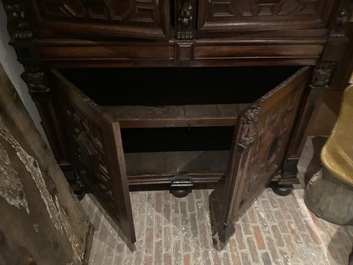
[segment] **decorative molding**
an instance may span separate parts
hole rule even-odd
[[[311,86],[316,87],[328,87],[332,74],[333,71],[336,64],[336,62],[330,61],[321,61],[316,65],[311,82]]]
[[[10,35],[11,41],[11,42],[18,41],[25,41],[33,39],[33,34],[26,19],[25,11],[24,6],[24,2],[20,0],[15,1],[3,0],[4,7],[7,15],[8,25],[8,30]]]
[[[195,10],[194,1],[190,0],[180,0],[176,1],[176,16],[177,14],[176,23],[176,39],[185,40],[189,39],[193,39],[194,35],[193,30],[194,32],[194,14]]]
[[[28,87],[30,95],[31,94],[38,93],[42,93],[49,92],[50,90],[47,79],[45,71],[38,65],[24,65],[25,70],[21,77],[24,80]]]
[[[258,117],[260,110],[260,106],[258,105],[254,105],[254,106],[247,110],[241,119],[240,136],[238,144],[238,147],[240,147],[244,149],[249,146],[249,145],[255,141],[257,134],[257,127]]]

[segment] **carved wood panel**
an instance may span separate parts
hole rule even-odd
[[[288,94],[283,97],[281,102],[276,105],[275,111],[266,113],[259,111],[260,113],[256,120],[258,120],[252,133],[254,138],[251,148],[247,154],[248,158],[243,160],[247,162],[243,167],[244,186],[239,208],[241,209],[247,201],[256,190],[266,185],[269,179],[279,168],[283,155],[289,134],[293,126],[293,120],[299,101],[301,95],[302,89],[297,89]],[[237,146],[241,148],[243,146],[241,141],[240,140]],[[247,126],[246,122],[241,125],[242,129]]]
[[[66,109],[66,115],[68,116],[69,124],[72,140],[72,150],[76,171],[80,178],[86,182],[88,181],[90,188],[92,188],[107,202],[114,212],[115,214],[119,215],[116,208],[116,200],[113,194],[111,177],[108,172],[107,167],[106,154],[102,142],[102,131],[100,127],[93,123],[79,111],[69,104]]]
[[[133,222],[131,204],[128,185],[119,123],[114,120],[109,114],[105,113],[102,109],[57,71],[53,71],[52,79],[61,102],[61,112],[64,116],[66,133],[70,147],[72,162],[78,175],[88,187],[89,191],[93,193],[113,219],[132,243],[136,241]]]
[[[167,36],[169,25],[169,15],[168,11],[169,5],[165,5],[165,1],[153,0],[64,0],[31,0],[37,7],[32,9],[34,17],[41,22],[41,27],[47,28],[50,27],[53,31],[59,30],[72,31],[77,34],[82,34],[81,30],[99,34],[99,36],[105,35],[108,37],[116,36],[141,37],[150,35],[149,38],[159,38]]]
[[[238,31],[251,30],[258,31],[265,30],[274,30],[278,29],[283,30],[308,29],[319,28],[325,27],[329,17],[334,1],[324,0],[225,0],[211,0],[205,1],[199,4],[198,30],[206,32],[219,31],[220,27],[224,30]]]
[[[309,68],[305,67],[300,70],[291,77],[261,98],[249,108],[244,113],[241,118],[235,143],[234,151],[226,182],[226,186],[229,191],[230,197],[225,198],[222,204],[224,208],[224,220],[219,223],[230,224],[238,219],[241,215],[253,201],[263,190],[274,175],[280,168],[286,153],[290,138],[298,111],[305,86],[311,72]]]

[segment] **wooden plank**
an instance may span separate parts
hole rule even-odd
[[[0,264],[87,264],[93,233],[93,229],[80,204],[69,189],[69,186],[53,155],[40,136],[0,63],[0,170],[1,174],[0,189],[0,208],[2,213],[0,220]]]
[[[129,153],[125,153],[125,157],[128,179],[134,175],[141,175],[145,174],[152,175],[173,175],[182,173],[195,174],[224,174],[227,168],[230,152],[231,151],[226,150],[224,151],[184,151],[162,152],[151,152]]]
[[[213,105],[186,105],[184,106],[185,112],[185,117],[188,118],[202,118],[206,117],[215,118],[223,118],[221,117],[220,117],[215,104],[211,104]]]
[[[121,128],[139,128],[170,127],[190,127],[217,126],[232,126],[236,125],[237,117],[240,112],[248,106],[248,104],[210,104],[206,105],[185,105],[177,106],[173,105],[163,106],[120,106],[116,107],[110,106],[102,106],[101,108],[108,113],[117,121],[119,121]]]
[[[234,113],[240,114],[251,104],[218,104],[216,105],[218,113],[222,117],[227,117],[233,115],[234,115]]]
[[[164,175],[158,174],[146,174],[144,175],[137,175],[129,176],[128,180],[129,182],[129,187],[143,185],[155,186],[156,185],[170,185],[170,184],[173,180],[175,176],[174,174],[162,174]],[[221,173],[191,173],[187,175],[189,175],[194,185],[195,184],[217,184],[221,179],[225,177],[225,174]]]

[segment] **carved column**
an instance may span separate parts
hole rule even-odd
[[[55,156],[57,160],[60,164],[67,164],[68,158],[63,142],[64,137],[61,128],[59,127],[58,118],[55,109],[55,102],[53,101],[52,92],[49,85],[47,76],[46,69],[42,66],[37,54],[33,33],[30,28],[26,15],[25,8],[25,0],[2,0],[7,16],[8,23],[7,26],[10,37],[10,43],[15,49],[19,62],[23,64],[25,71],[21,76],[27,85],[31,96],[36,105],[42,121],[43,127]]]
[[[176,34],[176,39],[181,40],[189,40],[194,38],[195,28],[195,1],[193,0],[176,0],[175,2],[176,16],[175,22]]]
[[[329,88],[337,62],[341,59],[347,45],[348,39],[345,33],[345,24],[351,12],[349,0],[342,0],[333,16],[336,18],[332,20],[328,34],[327,43],[321,57],[313,71],[312,78],[309,86],[307,99],[299,117],[298,126],[292,138],[291,146],[286,160],[282,169],[282,178],[278,179],[278,184],[286,186],[287,185],[298,183],[297,177],[297,165],[304,145],[308,135],[309,128],[317,113],[319,103],[325,91]]]

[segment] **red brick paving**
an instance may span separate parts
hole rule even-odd
[[[134,208],[134,217],[137,236],[136,251],[131,252],[117,234],[115,225],[101,214],[101,210],[91,211],[91,219],[97,226],[91,251],[90,264],[130,264],[135,265],[144,264],[179,265],[186,264],[195,265],[238,264],[247,265],[266,264],[279,265],[283,264],[296,265],[316,264],[323,265],[328,264],[337,265],[346,264],[353,242],[353,229],[349,227],[341,227],[317,218],[305,209],[305,204],[295,202],[303,199],[295,189],[292,196],[282,197],[271,194],[272,190],[268,189],[258,199],[247,213],[237,222],[235,235],[231,237],[229,242],[220,252],[214,248],[209,218],[208,201],[204,201],[205,194],[183,198],[177,198],[165,195],[169,191],[131,192],[132,201],[139,204],[143,203],[145,208],[142,212],[140,205]],[[82,201],[84,208],[93,207],[96,201],[89,195]],[[279,205],[272,212],[273,219],[268,217],[272,215],[264,212],[273,210],[269,206]],[[299,208],[293,212],[291,208],[294,204]],[[161,205],[157,202],[163,198]],[[272,201],[277,199],[277,204]],[[288,207],[283,212],[283,207]],[[194,206],[190,207],[191,202]]]
[[[243,265],[285,265],[340,265],[347,264],[349,254],[352,249],[353,241],[353,227],[343,227],[335,225],[318,218],[307,209],[303,200],[304,190],[299,184],[290,196],[280,197],[268,189],[262,194],[242,218],[235,224],[236,232],[222,250],[215,249],[210,223],[208,199],[211,190],[196,190],[185,198],[176,198],[167,191],[130,192],[137,239],[135,251],[131,251],[117,233],[118,228],[106,217],[91,195],[86,195],[82,202],[83,206],[96,228],[89,261],[89,265],[116,265],[125,264],[138,265],[142,264],[157,265],[214,265],[218,264]]]

